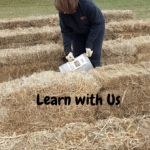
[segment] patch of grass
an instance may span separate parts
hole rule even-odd
[[[150,0],[111,0],[107,1],[103,0],[99,1],[100,0],[94,0],[95,4],[102,10],[107,9],[113,10],[111,9],[122,10],[128,10],[126,9],[132,10],[134,14],[136,19],[149,18],[150,16]]]
[[[57,10],[55,8],[52,0],[51,1],[45,0],[14,0],[2,0],[4,1],[0,3],[0,18],[16,18],[20,17],[35,16],[46,15],[50,14],[57,13]]]
[[[55,7],[54,6],[54,0],[12,0],[1,0],[0,5],[0,17],[1,19],[6,18],[14,18],[32,16],[36,16],[45,15],[54,14],[58,13]],[[125,10],[130,9],[128,10],[133,10],[133,12],[135,16],[137,19],[144,18],[149,18],[150,16],[150,0],[108,0],[110,1],[102,0],[93,0],[98,7],[102,10],[110,9],[110,10],[114,9]]]

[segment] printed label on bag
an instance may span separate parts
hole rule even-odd
[[[71,62],[70,61],[68,65],[70,70],[76,70],[86,64],[87,64],[87,62],[83,55],[81,55],[75,59],[75,60]]]

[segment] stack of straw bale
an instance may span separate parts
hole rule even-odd
[[[150,19],[148,18],[149,19],[133,20],[125,21],[115,22],[111,22],[107,24],[106,23],[105,34],[105,40],[113,40],[119,38],[129,39],[133,37],[149,35],[150,27]]]
[[[63,43],[63,41],[61,31],[59,26],[55,27],[44,26],[40,28],[35,27],[25,28],[16,28],[13,30],[3,29],[5,30],[0,30],[0,49],[11,48],[15,48],[23,46],[32,46],[38,44],[47,44],[51,41],[52,42],[58,43],[62,45]],[[112,22],[107,24],[105,30],[105,36],[104,40],[114,40],[118,38],[120,38],[129,39],[133,37],[149,35],[150,25],[150,19],[145,19],[147,20],[134,20],[130,21]]]
[[[124,149],[139,149],[137,150],[149,149],[150,143],[149,144],[150,136],[150,130],[149,132],[150,124],[150,120],[149,116],[145,116],[141,117],[127,118],[122,119],[111,117],[108,119],[100,120],[94,124],[89,124],[80,122],[80,123],[76,122],[67,124],[63,127],[59,127],[49,128],[46,130],[35,132],[31,132],[23,134],[17,135],[15,133],[12,135],[0,135],[0,149],[9,149],[13,150],[28,149],[36,150],[38,149],[42,150],[73,149],[100,149],[104,150],[113,149],[119,150]]]
[[[31,46],[39,44],[49,44],[51,42],[62,44],[62,35],[60,31],[60,27],[53,27],[46,26],[39,28],[35,27],[37,28],[32,27],[28,28],[17,28],[13,30],[6,29],[4,30],[0,30],[0,49],[13,48],[15,48],[25,46]]]
[[[14,49],[4,49],[0,51],[0,69],[3,70],[0,74],[0,82],[4,82],[5,81],[14,79],[19,78],[22,76],[26,76],[30,75],[35,72],[38,72],[44,70],[46,71],[49,70],[59,71],[58,67],[67,62],[65,58],[64,49],[63,51],[63,46],[59,44],[50,43],[46,45],[41,44],[34,46],[16,48]],[[101,64],[102,66],[111,64],[126,63],[134,64],[139,63],[143,61],[149,61],[150,55],[150,36],[141,36],[139,37],[138,37],[126,40],[127,39],[121,39],[106,41],[104,41],[102,51],[101,60]]]
[[[33,16],[22,18],[16,18],[4,19],[0,19],[0,30],[7,29],[12,29],[20,27],[20,28],[35,27],[39,27],[39,28],[43,26],[59,26],[59,18],[58,14],[50,14],[52,15],[44,16],[37,16],[39,17]],[[105,18],[105,22],[107,23],[111,21],[115,21],[130,20],[134,18],[132,11],[133,10],[102,10],[102,12]]]
[[[47,71],[35,74],[28,77],[22,77],[22,78],[7,82],[0,83],[0,111],[2,115],[0,117],[0,133],[15,132],[24,134],[28,131],[30,132],[39,130],[43,128],[47,128],[57,126],[63,126],[67,123],[76,122],[74,121],[81,122],[80,121],[89,123],[92,122],[94,123],[97,119],[102,119],[107,118],[111,115],[117,117],[128,117],[142,115],[146,115],[150,113],[150,64],[149,62],[142,62],[144,63],[134,65],[124,64],[110,65],[102,67],[98,67],[88,72],[90,73],[76,71],[64,73],[64,74],[57,72],[51,71]],[[44,97],[49,96],[61,97],[70,96],[71,98],[71,105],[64,105],[63,100],[61,105],[54,106],[50,104],[49,106],[44,104],[40,106],[37,105],[37,94],[41,95],[40,96],[40,101],[44,101]],[[75,97],[83,97],[83,96],[87,97],[87,94],[96,96],[97,92],[104,102],[101,106],[100,104],[93,106],[91,104],[77,105],[75,103]],[[115,97],[120,96],[120,104],[111,106],[107,103],[107,94],[114,94]]]
[[[100,147],[103,149],[147,149],[150,147],[149,142],[150,133],[149,132],[150,122],[149,117],[150,111],[150,62],[140,62],[143,61],[149,61],[150,55],[149,47],[150,36],[145,36],[149,31],[150,19],[140,20],[133,20],[133,16],[132,11],[106,11],[102,11],[105,17],[106,25],[105,40],[111,41],[104,41],[102,52],[102,67],[98,67],[88,72],[82,72],[76,71],[64,73],[56,72],[61,64],[65,63],[62,38],[59,25],[59,20],[58,15],[12,19],[8,19],[0,20],[0,50],[0,67],[0,83],[0,100],[0,149],[64,149],[68,148],[75,149],[95,149]],[[55,96],[56,98],[68,96],[71,98],[71,105],[64,105],[63,99],[60,105],[37,105],[37,94],[40,94],[40,101],[44,102],[44,97],[48,96],[50,97]],[[92,106],[90,104],[78,105],[75,104],[75,97],[81,97],[93,94],[96,96],[97,92],[103,101],[103,104]],[[120,104],[111,106],[107,102],[107,98],[108,94],[120,97]],[[44,70],[55,70],[53,71],[42,71]],[[110,22],[115,20],[120,22]],[[123,20],[131,20],[129,21],[121,21]],[[7,81],[11,79],[17,80]]]
[[[34,73],[35,72],[39,72],[45,70],[45,71],[50,70],[59,71],[59,68],[57,68],[68,61],[65,58],[65,56],[64,51],[62,46],[58,44],[50,43],[51,44],[43,45],[39,45],[27,47],[23,47],[14,49],[6,49],[0,50],[0,70],[2,70],[0,73],[0,82],[2,82],[14,79],[19,78],[23,76],[28,76]]]

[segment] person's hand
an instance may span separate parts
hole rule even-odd
[[[72,52],[70,52],[66,57],[67,60],[69,61],[73,61],[75,59]]]
[[[90,48],[86,48],[86,53],[87,57],[91,57],[93,53],[93,50],[92,52]]]

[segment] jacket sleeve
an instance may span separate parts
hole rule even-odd
[[[90,23],[90,30],[86,43],[86,48],[90,48],[92,49],[94,41],[95,41],[98,36],[99,33],[102,28],[103,25],[104,27],[105,21],[104,17],[101,11],[94,3],[94,2],[89,1],[85,3],[86,13],[88,19]]]
[[[63,20],[63,18],[59,12],[60,25],[61,31],[63,38],[64,52],[65,50],[66,55],[70,54],[68,53],[71,52],[71,43],[73,36],[73,30],[68,26],[67,26]]]

